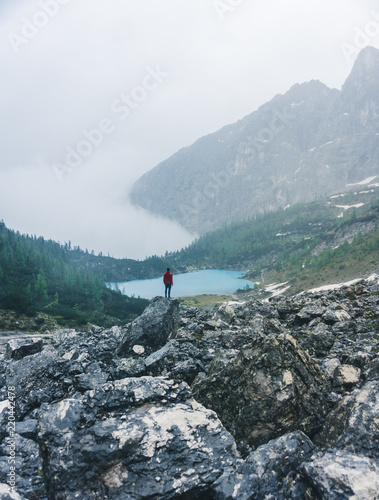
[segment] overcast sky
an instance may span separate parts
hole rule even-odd
[[[1,122],[0,147],[0,217],[8,227],[26,233],[39,235],[118,257],[139,258],[180,248],[190,242],[193,237],[173,223],[153,217],[130,206],[127,193],[137,178],[183,147],[191,144],[197,139],[247,115],[279,93],[285,93],[293,84],[318,79],[330,87],[339,89],[350,72],[358,50],[368,45],[379,48],[379,5],[373,0],[137,0],[0,0],[0,110]]]

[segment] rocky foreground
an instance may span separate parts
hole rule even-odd
[[[276,499],[379,499],[379,289],[377,279],[332,291],[303,294],[292,298],[276,297],[267,302],[255,300],[217,305],[211,310],[189,309],[180,313],[178,301],[156,297],[138,319],[123,328],[104,329],[94,326],[89,333],[66,330],[57,331],[49,342],[36,338],[10,340],[1,364],[0,431],[0,498],[12,500],[27,499],[181,499],[185,500]]]

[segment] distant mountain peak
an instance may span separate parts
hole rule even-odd
[[[369,83],[373,83],[377,86],[379,82],[379,50],[370,46],[365,47],[358,55],[351,72],[342,89],[345,90],[351,87],[360,87],[365,84]]]
[[[242,119],[196,141],[193,145],[183,149],[157,166],[138,180],[131,191],[131,201],[155,214],[175,220],[191,232],[201,234],[251,216],[347,189],[348,185],[379,174],[379,50],[368,46],[360,53],[342,90],[331,89],[317,80],[295,85],[283,95],[279,94]]]

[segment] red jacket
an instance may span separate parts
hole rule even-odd
[[[169,285],[173,285],[173,275],[169,272],[168,271],[164,274],[163,279],[164,284]]]

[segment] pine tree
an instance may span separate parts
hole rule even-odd
[[[34,289],[35,295],[35,301],[38,308],[42,308],[47,305],[49,300],[48,293],[48,289],[45,275],[43,269],[41,268],[38,275]]]

